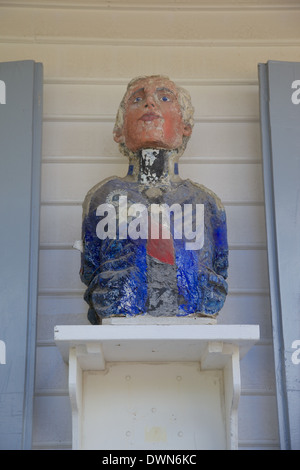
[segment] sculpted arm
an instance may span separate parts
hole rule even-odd
[[[146,271],[145,244],[137,240],[112,238],[108,237],[102,239],[97,236],[97,226],[100,218],[97,214],[97,204],[89,203],[84,213],[82,228],[83,248],[81,260],[80,278],[87,287],[84,298],[89,305],[88,319],[94,324],[99,323],[101,318],[109,317],[117,315],[135,315],[143,312],[147,292],[146,281]]]
[[[228,292],[228,286],[226,281],[228,274],[228,252],[227,231],[226,216],[224,208],[222,206],[217,209],[216,213],[212,218],[212,229],[213,234],[212,239],[213,246],[212,251],[212,269],[206,266],[205,273],[200,273],[200,288],[203,289],[203,302],[202,307],[203,313],[213,315],[218,313],[223,306]]]

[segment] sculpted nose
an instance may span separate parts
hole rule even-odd
[[[147,95],[145,103],[145,107],[147,108],[148,107],[155,107],[155,100],[153,96],[151,95]]]

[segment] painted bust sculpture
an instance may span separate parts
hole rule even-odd
[[[177,86],[165,76],[137,77],[130,82],[119,108],[114,129],[114,139],[119,145],[120,150],[129,160],[129,168],[126,177],[113,177],[100,182],[88,192],[83,205],[82,239],[83,243],[80,275],[87,288],[84,297],[89,306],[88,319],[93,324],[99,324],[104,317],[148,315],[157,316],[206,316],[215,317],[223,306],[227,293],[228,248],[225,211],[218,197],[204,186],[179,178],[178,160],[183,153],[193,128],[193,109],[188,92]]]

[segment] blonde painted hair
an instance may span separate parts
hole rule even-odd
[[[138,81],[146,79],[157,78],[162,78],[171,81],[168,76],[160,75],[153,75],[149,76],[139,76],[133,79],[128,83],[126,91],[119,106],[117,113],[114,127],[113,131],[113,135],[116,135],[120,133],[123,127],[125,110],[125,106],[127,95],[130,90]],[[180,87],[175,84],[178,94],[178,100],[181,110],[183,120],[184,124],[190,126],[192,130],[194,124],[194,109],[191,102],[191,98],[189,93],[185,88]],[[127,147],[125,143],[120,143],[119,146],[120,152],[124,155],[128,157],[134,154]],[[183,154],[190,136],[183,136],[182,144],[177,150],[180,157]]]

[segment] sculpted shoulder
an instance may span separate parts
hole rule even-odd
[[[107,194],[117,187],[122,185],[124,180],[123,178],[117,176],[113,176],[105,179],[101,181],[91,188],[86,195],[82,205],[83,211],[83,217],[89,212],[91,203],[95,197]]]
[[[186,183],[187,182],[193,187],[196,189],[200,190],[201,192],[206,194],[212,201],[216,206],[218,210],[224,211],[224,206],[221,200],[213,191],[209,189],[205,186],[199,183],[194,182],[189,179],[186,179]]]

